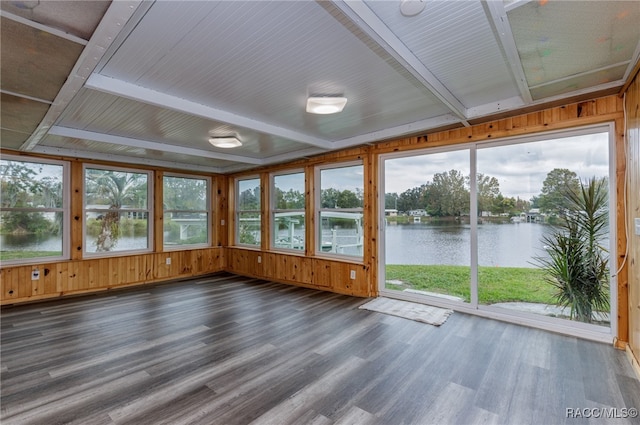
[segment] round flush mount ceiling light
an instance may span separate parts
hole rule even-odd
[[[240,140],[234,136],[227,137],[210,137],[208,142],[215,147],[222,148],[232,148],[242,146],[242,144]]]
[[[319,114],[331,114],[341,112],[344,108],[347,102],[347,98],[343,97],[329,96],[312,96],[307,99],[306,112],[310,113]]]
[[[426,5],[426,0],[401,0],[400,5],[400,10],[403,16],[410,17],[415,16],[422,12]]]

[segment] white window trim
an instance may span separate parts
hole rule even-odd
[[[163,251],[175,251],[205,248],[210,247],[213,239],[212,228],[212,224],[214,219],[213,214],[214,214],[211,203],[211,196],[213,188],[211,177],[207,176],[183,174],[178,173],[166,172],[163,176],[163,201],[164,199],[164,177],[173,177],[200,180],[205,180],[207,185],[206,197],[206,201],[207,210],[165,210],[163,204],[163,218],[166,212],[184,212],[207,213],[207,242],[197,244],[171,245],[165,245],[163,235]]]
[[[234,180],[234,234],[234,246],[251,248],[256,249],[261,249],[261,243],[253,244],[240,243],[239,227],[240,223],[240,213],[250,213],[257,212],[260,218],[260,239],[262,242],[264,230],[262,227],[262,208],[263,210],[261,195],[263,190],[262,185],[262,180],[260,175],[252,175],[248,176],[238,177]],[[240,181],[245,181],[248,180],[258,180],[260,189],[260,210],[239,210],[239,204],[240,198],[239,185]]]
[[[418,296],[385,288],[386,259],[385,254],[385,218],[383,213],[378,215],[378,238],[380,245],[378,256],[378,281],[379,295],[437,306],[480,316],[504,321],[601,342],[612,343],[617,336],[618,328],[617,313],[618,309],[617,298],[617,264],[616,225],[615,214],[617,202],[616,192],[615,123],[609,122],[568,129],[551,131],[511,137],[488,141],[473,142],[441,147],[383,154],[378,157],[378,181],[379,201],[379,211],[384,211],[385,175],[385,160],[412,156],[469,149],[474,162],[471,172],[476,169],[475,159],[477,150],[491,147],[543,141],[551,139],[586,135],[605,131],[609,136],[609,191],[610,217],[609,222],[610,242],[609,251],[610,265],[610,299],[611,317],[610,328],[601,326],[549,317],[514,310],[512,311],[478,304],[477,295],[477,277],[472,277],[471,295],[476,294],[469,303],[451,301],[441,298],[422,295]],[[477,226],[472,230],[477,240]],[[472,259],[474,249],[472,245]]]
[[[355,160],[336,163],[332,163],[319,165],[314,168],[314,185],[317,189],[314,194],[315,216],[317,222],[314,229],[315,238],[314,255],[318,257],[322,257],[330,259],[336,259],[345,260],[351,262],[364,262],[364,249],[362,255],[358,256],[327,252],[322,251],[322,234],[321,230],[322,224],[321,213],[327,211],[336,211],[336,208],[321,208],[321,202],[322,182],[320,176],[322,171],[332,169],[347,168],[355,166],[362,166],[364,171],[364,160]],[[351,213],[362,213],[362,225],[363,233],[365,228],[364,217],[364,206],[361,208],[343,208],[339,209],[340,212]],[[365,182],[363,177],[363,190],[365,190]]]
[[[3,209],[3,211],[30,211],[53,212],[63,212],[62,227],[62,255],[58,256],[36,257],[23,259],[7,260],[3,260],[1,264],[7,266],[12,265],[39,264],[68,260],[70,257],[70,234],[71,213],[70,210],[70,163],[66,161],[21,156],[7,155],[2,155],[2,159],[10,161],[33,163],[38,163],[62,166],[62,208],[13,208]]]
[[[277,230],[275,223],[275,215],[278,213],[298,213],[304,217],[305,225],[305,229],[307,224],[306,219],[306,208],[298,209],[276,209],[275,188],[275,178],[279,176],[298,174],[302,174],[304,183],[306,184],[306,175],[304,169],[294,169],[292,170],[280,171],[272,173],[269,176],[270,195],[269,204],[270,208],[269,209],[270,218],[269,222],[271,233],[269,244],[270,249],[276,251],[283,251],[289,253],[304,253],[306,250],[306,237],[305,239],[303,249],[298,249],[278,247],[275,246],[275,239]],[[302,190],[305,197],[305,206],[306,204],[306,190]]]
[[[83,217],[82,236],[83,256],[86,258],[99,258],[125,256],[148,253],[153,252],[154,246],[154,198],[153,193],[154,175],[153,171],[147,170],[122,167],[113,167],[86,163],[83,164],[82,185],[83,189],[82,198],[82,202],[83,206],[82,211]],[[147,182],[147,209],[133,209],[117,210],[120,212],[147,212],[148,216],[147,235],[148,244],[147,249],[122,250],[102,252],[91,252],[87,251],[87,246],[86,215],[87,211],[86,186],[86,173],[87,169],[96,169],[110,171],[118,171],[132,173],[146,174],[148,179]]]

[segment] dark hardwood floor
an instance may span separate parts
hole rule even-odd
[[[598,419],[583,417],[597,414],[627,416],[640,406],[640,384],[623,352],[606,345],[455,312],[441,328],[358,309],[366,300],[225,274],[185,281],[1,309],[1,424],[308,424],[528,424],[639,423],[638,418]]]

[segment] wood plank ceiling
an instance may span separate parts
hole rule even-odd
[[[346,147],[469,124],[496,115],[619,91],[640,56],[640,1],[359,1],[87,1],[16,1],[1,2],[1,85],[2,117],[1,140],[2,148],[223,173],[287,161]],[[312,95],[340,95],[349,99],[343,113],[315,116],[304,111],[307,97]],[[231,135],[241,139],[243,146],[232,149],[215,148],[208,143],[209,137]],[[401,13],[405,6],[424,6],[423,12],[411,17]]]

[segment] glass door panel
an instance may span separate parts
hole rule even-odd
[[[385,289],[419,295],[424,295],[462,302],[470,302],[471,261],[470,257],[471,247],[469,176],[470,172],[470,150],[460,150],[399,158],[386,159],[384,163],[385,207]]]
[[[562,252],[573,252],[571,246],[578,246],[577,233],[567,239],[567,223],[573,219],[584,215],[583,209],[570,201],[570,193],[581,194],[583,189],[595,184],[604,189],[606,221],[608,217],[608,199],[609,150],[608,133],[602,133],[558,139],[481,148],[477,149],[478,257],[478,303],[517,311],[575,320],[589,321],[578,317],[575,302],[564,302],[582,289],[553,272],[552,268],[572,268],[572,264],[582,260],[575,256],[562,258]],[[609,274],[606,270],[601,281],[606,303],[595,306],[590,314],[592,323],[609,326],[609,290],[607,284]],[[603,261],[608,255],[608,223],[598,235],[597,245],[605,250],[600,251]],[[570,274],[581,273],[575,268],[564,271]]]

